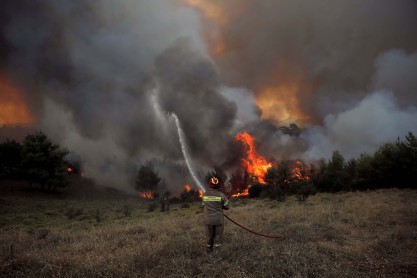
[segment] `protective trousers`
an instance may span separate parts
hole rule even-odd
[[[206,238],[207,240],[206,245],[208,249],[213,250],[213,247],[220,247],[221,245],[221,240],[224,229],[224,225],[205,225],[206,233]]]

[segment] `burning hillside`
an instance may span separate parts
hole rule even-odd
[[[148,161],[158,161],[157,168],[166,180],[176,180],[170,191],[178,192],[183,185],[191,180],[178,140],[175,122],[169,115],[175,114],[182,125],[190,157],[197,172],[209,171],[235,154],[230,145],[236,133],[245,130],[259,142],[256,153],[250,136],[242,134],[235,139],[244,145],[246,156],[242,167],[261,184],[265,183],[265,174],[272,164],[257,153],[268,154],[268,160],[277,161],[301,159],[308,162],[331,157],[333,150],[338,150],[348,159],[377,149],[379,145],[411,131],[417,134],[417,81],[415,74],[417,67],[417,38],[415,34],[417,4],[414,0],[386,1],[376,8],[373,0],[353,1],[296,0],[292,1],[212,0],[149,1],[44,1],[34,7],[32,1],[4,0],[0,12],[0,124],[32,124],[41,129],[57,143],[81,155],[85,171],[101,185],[132,188],[131,182],[139,165]],[[278,126],[296,124],[303,129],[283,129]]]

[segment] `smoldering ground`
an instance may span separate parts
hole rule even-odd
[[[205,171],[235,158],[235,148],[229,147],[236,132],[246,129],[255,137],[260,153],[271,159],[311,159],[328,158],[336,148],[349,157],[375,150],[379,144],[403,135],[408,131],[417,132],[416,101],[417,38],[414,33],[417,22],[417,4],[412,0],[390,1],[271,1],[132,1],[25,1],[3,1],[0,13],[1,31],[1,69],[9,74],[22,89],[21,93],[41,128],[57,142],[81,155],[86,174],[105,184],[120,187],[130,184],[138,165],[148,160],[154,160],[157,167],[174,188],[192,180],[188,175],[177,175],[179,167],[185,169],[174,123],[168,114],[175,113],[182,123],[192,157],[200,171]],[[304,131],[297,137],[284,134],[278,127],[292,121],[304,126]]]

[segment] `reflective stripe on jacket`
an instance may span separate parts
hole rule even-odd
[[[223,225],[224,222],[223,209],[229,209],[229,201],[225,195],[221,192],[213,188],[209,188],[203,195],[204,215],[204,220],[205,224],[210,225]]]

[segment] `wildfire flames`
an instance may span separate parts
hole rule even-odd
[[[252,136],[247,132],[243,132],[236,135],[235,139],[233,140],[242,142],[245,152],[245,156],[242,160],[242,166],[247,173],[258,180],[262,184],[266,184],[264,179],[266,172],[267,174],[268,169],[272,167],[272,163],[269,162],[264,158],[257,153],[254,146],[254,140]],[[232,195],[232,197],[241,197],[249,195],[249,191],[250,185],[246,185],[248,186],[241,192]]]
[[[249,190],[250,186],[243,191],[243,192],[230,195],[233,197],[234,198],[235,198],[247,196],[249,195]]]
[[[0,125],[11,124],[11,125],[22,124],[31,124],[34,120],[32,115],[29,109],[25,103],[22,96],[22,92],[12,83],[10,79],[7,75],[0,71]]]
[[[299,84],[286,84],[279,86],[265,88],[257,93],[256,102],[258,106],[262,112],[262,119],[273,120],[282,123],[292,123],[296,122],[301,123],[309,121],[309,117],[302,112],[300,108],[299,102],[299,98],[297,94],[301,91]]]
[[[247,173],[257,178],[260,183],[264,184],[266,183],[264,179],[265,174],[267,173],[268,169],[272,167],[272,163],[269,162],[264,158],[257,153],[254,146],[254,140],[252,136],[246,132],[244,132],[236,135],[234,140],[242,142],[246,153],[246,157],[242,159],[242,164],[243,168],[247,171]]]
[[[139,192],[138,195],[139,193],[139,197],[146,199],[153,199],[153,195],[152,192]]]
[[[191,190],[191,186],[187,184],[184,186],[184,189],[188,192],[192,191]],[[204,197],[203,196],[203,192],[200,188],[198,191],[198,193],[200,198]]]
[[[245,156],[242,160],[242,166],[248,175],[257,179],[258,182],[262,184],[266,184],[264,179],[267,172],[272,167],[272,163],[268,162],[265,158],[259,155],[255,150],[254,144],[254,140],[251,135],[246,132],[237,134],[234,140],[242,142],[245,150]],[[290,174],[285,182],[289,184],[294,182],[305,181],[309,181],[310,177],[308,174],[308,170],[305,164],[301,161],[297,161],[291,166],[291,170]],[[248,196],[249,192],[250,184],[244,184],[240,191],[240,192],[231,195],[231,197],[241,197]],[[242,182],[247,183],[247,181],[245,180]]]
[[[302,181],[300,180],[308,181],[310,180],[310,176],[306,173],[305,165],[300,161],[296,161],[295,166],[291,172],[291,178],[294,180]]]

